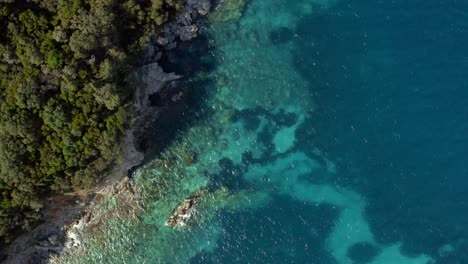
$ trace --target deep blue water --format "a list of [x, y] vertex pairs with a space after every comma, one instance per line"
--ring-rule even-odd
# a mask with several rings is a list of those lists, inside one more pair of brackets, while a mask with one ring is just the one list
[[[290, 42], [296, 71], [307, 80], [317, 108], [298, 130], [297, 137], [301, 144], [295, 148], [310, 154], [311, 145], [319, 147], [327, 158], [334, 161], [339, 169], [336, 177], [330, 180], [312, 177], [314, 182], [332, 182], [338, 186], [347, 186], [365, 196], [368, 202], [365, 214], [376, 240], [384, 245], [402, 242], [402, 252], [409, 256], [424, 254], [430, 255], [436, 263], [468, 263], [468, 12], [468, 1], [351, 1], [340, 1], [328, 8], [302, 16], [296, 25], [270, 32], [272, 41], [279, 44]], [[323, 242], [336, 218], [332, 206], [321, 205], [312, 209], [299, 202], [294, 202], [283, 197], [276, 197], [269, 207], [243, 213], [223, 213], [220, 218], [230, 220], [222, 223], [225, 232], [214, 253], [202, 253], [192, 260], [193, 263], [331, 263], [336, 263]], [[368, 263], [378, 251], [371, 246], [358, 246], [347, 254], [357, 263]], [[306, 211], [304, 225], [291, 216]], [[239, 240], [238, 234], [243, 232], [246, 239]], [[307, 231], [312, 227], [317, 232], [312, 235]]]
[[[303, 51], [308, 53], [319, 66], [316, 74], [308, 79], [314, 87], [321, 87], [316, 92], [319, 108], [314, 119], [318, 124], [315, 136], [329, 156], [339, 159], [339, 166], [346, 167], [348, 172], [340, 179], [341, 183], [353, 186], [369, 199], [368, 219], [378, 240], [387, 243], [401, 240], [406, 251], [412, 253], [426, 252], [437, 255], [438, 250], [444, 243], [461, 243], [458, 253], [443, 259], [439, 263], [468, 263], [468, 246], [466, 242], [468, 217], [468, 40], [468, 1], [341, 1], [338, 5], [320, 15], [315, 15], [304, 19], [297, 29], [297, 33], [308, 38], [298, 42], [296, 52], [298, 58], [304, 57]], [[310, 60], [297, 59], [298, 67], [305, 76], [309, 76]]]

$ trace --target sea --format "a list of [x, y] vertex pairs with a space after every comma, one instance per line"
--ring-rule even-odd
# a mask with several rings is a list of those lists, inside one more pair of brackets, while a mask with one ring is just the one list
[[[160, 149], [134, 175], [134, 180], [141, 186], [145, 212], [138, 220], [127, 221], [116, 217], [108, 219], [108, 237], [88, 241], [89, 249], [79, 257], [65, 259], [63, 263], [282, 263], [339, 264], [468, 264], [468, 1], [464, 0], [226, 0], [201, 24], [202, 36], [160, 61], [165, 70], [185, 74], [190, 91], [183, 117], [158, 126], [153, 138], [172, 130]], [[188, 226], [177, 228], [166, 227], [164, 223], [179, 203], [200, 190], [204, 190], [197, 204], [197, 213]]]

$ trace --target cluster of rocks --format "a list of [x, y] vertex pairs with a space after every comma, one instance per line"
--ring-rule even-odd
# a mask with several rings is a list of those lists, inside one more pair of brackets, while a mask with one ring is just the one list
[[179, 13], [174, 20], [166, 24], [162, 30], [155, 35], [154, 44], [151, 48], [150, 55], [157, 60], [161, 57], [162, 50], [171, 50], [177, 47], [177, 43], [180, 41], [187, 41], [196, 37], [199, 31], [199, 27], [196, 22], [199, 17], [207, 15], [210, 12], [212, 5], [210, 0], [184, 0], [183, 3], [184, 7]]

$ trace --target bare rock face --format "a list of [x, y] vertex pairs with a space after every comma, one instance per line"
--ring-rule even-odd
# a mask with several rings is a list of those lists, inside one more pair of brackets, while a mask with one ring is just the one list
[[211, 7], [211, 3], [210, 0], [187, 0], [186, 2], [188, 6], [190, 6], [194, 8], [199, 14], [203, 16], [207, 15], [210, 11]]
[[154, 62], [141, 67], [135, 72], [134, 77], [135, 81], [137, 82], [135, 91], [134, 104], [137, 110], [144, 112], [152, 105], [149, 99], [149, 96], [160, 91], [164, 86], [168, 82], [176, 80], [182, 77], [173, 73], [165, 73], [163, 69], [157, 64], [159, 63]]
[[192, 39], [196, 37], [198, 33], [198, 27], [195, 25], [188, 25], [190, 26], [185, 26], [180, 28], [179, 30], [179, 34], [180, 40], [185, 41], [191, 40]]

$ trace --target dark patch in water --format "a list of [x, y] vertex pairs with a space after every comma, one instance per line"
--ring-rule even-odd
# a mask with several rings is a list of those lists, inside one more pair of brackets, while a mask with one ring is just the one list
[[[157, 116], [149, 125], [140, 137], [140, 149], [145, 152], [145, 161], [149, 161], [155, 158], [177, 137], [178, 133], [187, 127], [190, 127], [193, 121], [199, 119], [201, 115], [210, 114], [204, 110], [205, 106], [203, 103], [203, 99], [206, 95], [206, 89], [212, 85], [212, 79], [184, 84], [186, 85], [183, 91], [183, 95], [178, 102], [172, 102], [170, 98], [165, 97], [162, 101], [164, 102], [164, 106], [158, 109], [153, 109], [153, 111], [157, 111]], [[191, 89], [192, 85], [197, 87], [197, 89]]]
[[354, 261], [355, 264], [363, 264], [371, 262], [379, 253], [380, 250], [375, 246], [367, 242], [361, 242], [355, 244], [348, 249], [348, 253], [347, 254], [350, 259]]
[[266, 150], [264, 152], [264, 159], [271, 160], [270, 158], [273, 154], [275, 150], [274, 146], [272, 143], [274, 134], [273, 134], [271, 129], [269, 126], [265, 126], [258, 134], [257, 137], [258, 141], [262, 143], [266, 148]]
[[271, 113], [271, 115], [273, 118], [273, 119], [277, 126], [291, 127], [292, 126], [298, 122], [298, 116], [294, 113], [288, 112], [285, 110], [281, 108], [278, 113], [274, 114], [275, 113]]
[[248, 131], [254, 131], [259, 127], [260, 123], [260, 119], [258, 113], [258, 112], [253, 109], [242, 109], [244, 110], [239, 110], [235, 111], [231, 119], [234, 122], [241, 121], [243, 125], [244, 128]]
[[268, 111], [268, 110], [258, 107], [255, 108], [238, 110], [237, 109], [234, 113], [231, 118], [231, 122], [236, 122], [241, 121], [243, 125], [246, 130], [251, 131], [255, 130], [259, 127], [260, 123], [260, 118], [264, 118], [270, 121], [275, 123], [276, 127], [290, 127], [294, 125], [298, 120], [298, 116], [294, 113], [288, 112], [284, 109], [281, 108], [277, 110], [277, 113]]
[[240, 110], [236, 110], [233, 114], [231, 118], [231, 121], [236, 122], [240, 121], [242, 122], [245, 129], [249, 131], [253, 131], [257, 129], [259, 127], [260, 123], [260, 117], [267, 118], [271, 117], [270, 116], [270, 112], [262, 108], [258, 107], [254, 108], [249, 108]]
[[242, 176], [243, 171], [241, 166], [236, 166], [230, 159], [226, 158], [221, 158], [218, 163], [221, 170], [219, 174], [214, 175], [210, 175], [211, 179], [209, 189], [214, 190], [220, 187], [226, 187], [232, 191], [240, 190], [246, 188], [247, 184]]
[[270, 32], [269, 37], [271, 42], [276, 45], [286, 43], [292, 40], [294, 36], [294, 32], [289, 28], [285, 27], [280, 27], [282, 28], [276, 29]]
[[177, 49], [164, 52], [162, 57], [158, 62], [161, 67], [167, 72], [173, 72], [185, 76], [189, 74], [204, 72], [210, 72], [216, 69], [217, 65], [217, 61], [212, 57], [208, 56], [212, 51], [213, 47], [210, 45], [209, 40], [210, 39], [208, 35], [201, 35], [190, 41], [180, 43]]

